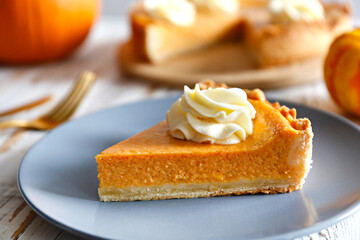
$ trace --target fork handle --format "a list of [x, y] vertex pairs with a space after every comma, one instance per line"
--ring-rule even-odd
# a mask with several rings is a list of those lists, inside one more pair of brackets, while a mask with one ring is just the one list
[[18, 120], [11, 120], [0, 122], [0, 129], [4, 129], [12, 127], [20, 127], [24, 128], [29, 127], [29, 121], [20, 119]]

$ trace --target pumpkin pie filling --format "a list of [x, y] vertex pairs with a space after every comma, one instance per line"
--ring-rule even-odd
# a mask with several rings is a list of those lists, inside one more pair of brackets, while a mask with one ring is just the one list
[[300, 189], [310, 169], [312, 148], [312, 131], [309, 119], [296, 119], [296, 111], [280, 105], [278, 103], [270, 104], [260, 90], [247, 91], [248, 100], [256, 110], [256, 116], [253, 120], [253, 133], [240, 143], [225, 145], [218, 144], [200, 143], [178, 139], [171, 136], [167, 122], [163, 121], [153, 127], [138, 134], [107, 149], [97, 156], [99, 184], [99, 195], [101, 201], [123, 201], [182, 198], [204, 197], [226, 195], [238, 195], [252, 193], [284, 193]]

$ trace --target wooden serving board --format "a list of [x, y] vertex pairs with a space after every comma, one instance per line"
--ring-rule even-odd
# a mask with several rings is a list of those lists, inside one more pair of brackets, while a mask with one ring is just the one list
[[289, 65], [264, 69], [257, 69], [251, 56], [242, 43], [232, 43], [214, 46], [209, 49], [199, 51], [169, 60], [163, 63], [157, 64], [153, 64], [145, 61], [136, 56], [130, 43], [126, 42], [121, 45], [119, 49], [118, 56], [120, 66], [123, 72], [130, 75], [146, 81], [173, 86], [180, 86], [187, 85], [192, 87], [198, 82], [205, 79], [210, 79], [217, 82], [224, 82], [232, 86], [247, 88], [259, 88], [266, 89], [283, 87], [303, 83], [316, 81], [322, 78], [322, 58], [311, 59]]

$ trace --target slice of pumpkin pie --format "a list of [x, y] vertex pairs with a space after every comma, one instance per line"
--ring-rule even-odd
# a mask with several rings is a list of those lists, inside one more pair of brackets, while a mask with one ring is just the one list
[[172, 57], [191, 52], [208, 47], [215, 44], [239, 37], [238, 26], [243, 22], [240, 13], [240, 0], [215, 1], [203, 0], [145, 0], [135, 5], [130, 14], [130, 19], [132, 32], [131, 41], [132, 50], [140, 57], [155, 63], [160, 63]]
[[99, 194], [101, 201], [125, 201], [167, 199], [176, 198], [189, 198], [262, 193], [267, 194], [292, 192], [301, 188], [311, 167], [312, 145], [313, 134], [310, 122], [307, 118], [296, 119], [296, 109], [290, 109], [277, 103], [271, 104], [265, 98], [261, 90], [244, 90], [236, 88], [229, 88], [225, 85], [217, 85], [210, 81], [206, 81], [196, 85], [194, 89], [185, 88], [183, 96], [174, 103], [167, 114], [167, 119], [144, 131], [103, 151], [96, 158], [98, 164]]

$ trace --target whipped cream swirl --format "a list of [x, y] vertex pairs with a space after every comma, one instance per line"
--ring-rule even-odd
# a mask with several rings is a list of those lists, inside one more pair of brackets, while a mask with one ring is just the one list
[[207, 9], [213, 11], [221, 10], [222, 11], [230, 13], [236, 13], [240, 6], [240, 4], [239, 0], [190, 0], [200, 9]]
[[144, 0], [144, 8], [149, 15], [155, 18], [162, 19], [167, 21], [173, 24], [181, 26], [187, 26], [192, 25], [195, 20], [196, 14], [196, 10], [194, 4], [186, 0]]
[[325, 14], [323, 6], [319, 0], [270, 0], [268, 6], [270, 12], [275, 22], [286, 23], [297, 21], [313, 22], [325, 19]]
[[247, 136], [253, 134], [253, 126], [252, 119], [255, 118], [256, 111], [252, 105], [247, 99], [247, 95], [242, 89], [236, 88], [224, 89], [226, 88], [220, 88], [201, 90], [197, 83], [193, 90], [186, 86], [184, 88], [184, 93], [182, 97], [175, 102], [167, 113], [167, 119], [169, 126], [171, 135], [176, 138], [193, 141], [201, 143], [204, 142], [220, 144], [235, 144], [245, 140]]

